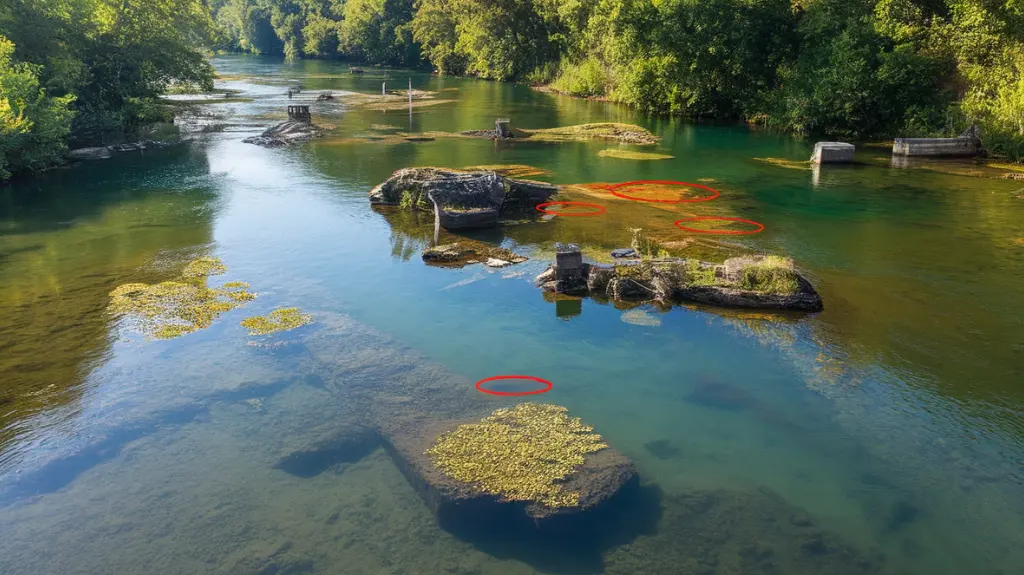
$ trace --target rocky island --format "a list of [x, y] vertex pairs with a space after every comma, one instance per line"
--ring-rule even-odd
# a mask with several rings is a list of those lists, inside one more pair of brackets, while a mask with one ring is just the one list
[[404, 209], [434, 211], [436, 218], [436, 225], [451, 230], [492, 227], [498, 224], [499, 215], [532, 209], [537, 205], [546, 201], [557, 192], [557, 187], [546, 183], [505, 177], [492, 170], [461, 170], [437, 168], [406, 168], [395, 172], [390, 178], [372, 189], [369, 194], [370, 204], [399, 206]]
[[814, 312], [823, 310], [821, 297], [806, 278], [796, 271], [792, 260], [783, 257], [758, 255], [730, 258], [720, 265], [692, 259], [674, 258], [640, 259], [608, 266], [585, 263], [578, 246], [571, 244], [557, 246], [556, 262], [536, 278], [537, 283], [546, 290], [562, 294], [591, 295], [626, 301], [655, 301], [665, 303], [692, 301], [726, 307], [791, 310]]

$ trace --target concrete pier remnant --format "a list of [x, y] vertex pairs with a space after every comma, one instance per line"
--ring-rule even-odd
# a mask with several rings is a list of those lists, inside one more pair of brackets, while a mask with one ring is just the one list
[[817, 142], [814, 147], [811, 159], [812, 164], [841, 163], [850, 163], [854, 161], [855, 145], [842, 142]]
[[309, 106], [291, 105], [287, 106], [288, 116], [290, 120], [305, 122], [311, 122], [311, 115], [309, 110]]
[[975, 156], [982, 150], [978, 138], [967, 136], [969, 137], [943, 138], [895, 138], [893, 149], [893, 156], [915, 156], [940, 157]]
[[556, 259], [553, 267], [554, 278], [557, 283], [556, 292], [561, 293], [579, 293], [587, 290], [587, 280], [589, 272], [589, 266], [584, 264], [580, 247], [575, 244], [566, 244], [560, 243], [556, 246]]
[[510, 119], [506, 118], [499, 118], [495, 120], [495, 134], [498, 139], [504, 139], [513, 137], [509, 127], [510, 123]]

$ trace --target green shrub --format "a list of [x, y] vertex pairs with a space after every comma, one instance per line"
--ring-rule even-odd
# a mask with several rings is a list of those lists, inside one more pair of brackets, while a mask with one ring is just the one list
[[567, 61], [563, 63], [559, 75], [550, 86], [558, 91], [580, 97], [597, 97], [606, 95], [610, 82], [606, 67], [595, 58], [589, 58], [573, 65]]
[[767, 256], [761, 259], [750, 263], [739, 270], [738, 284], [744, 289], [761, 292], [777, 294], [793, 294], [798, 290], [799, 286], [796, 273], [791, 259], [778, 256]]

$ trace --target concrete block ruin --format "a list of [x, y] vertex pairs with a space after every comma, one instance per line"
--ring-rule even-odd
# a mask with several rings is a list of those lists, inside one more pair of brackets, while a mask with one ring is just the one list
[[289, 120], [311, 123], [311, 115], [309, 110], [309, 106], [293, 105], [288, 105], [287, 110]]
[[513, 138], [513, 135], [510, 129], [510, 119], [506, 118], [499, 118], [495, 120], [495, 136], [499, 139]]
[[852, 163], [854, 161], [855, 149], [855, 145], [841, 142], [819, 142], [815, 144], [811, 159], [812, 164]]
[[897, 138], [894, 143], [892, 156], [946, 157], [965, 157], [974, 156], [980, 153], [982, 149], [979, 141], [973, 137], [958, 137], [954, 138]]

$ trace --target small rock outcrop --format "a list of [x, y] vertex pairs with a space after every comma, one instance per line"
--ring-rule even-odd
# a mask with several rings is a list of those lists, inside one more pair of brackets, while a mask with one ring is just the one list
[[134, 152], [149, 149], [165, 147], [172, 144], [168, 142], [153, 140], [145, 140], [143, 141], [96, 147], [81, 148], [69, 151], [66, 155], [67, 159], [72, 160], [98, 160], [109, 159], [116, 153]]
[[422, 253], [422, 258], [427, 264], [443, 267], [462, 267], [469, 264], [482, 263], [489, 267], [505, 267], [527, 261], [527, 258], [504, 248], [494, 247], [478, 241], [464, 239], [456, 242], [436, 246], [425, 249]]
[[728, 259], [722, 265], [694, 260], [670, 258], [603, 266], [584, 263], [577, 247], [571, 244], [558, 246], [555, 263], [535, 279], [539, 286], [552, 292], [577, 295], [593, 295], [621, 301], [654, 301], [664, 303], [691, 301], [726, 307], [791, 310], [814, 312], [823, 310], [822, 300], [808, 280], [794, 270], [790, 260], [773, 256], [754, 256]]
[[261, 135], [244, 139], [243, 142], [270, 148], [280, 147], [311, 140], [322, 135], [321, 130], [309, 122], [289, 120], [265, 130]]
[[518, 209], [529, 209], [547, 200], [558, 190], [555, 186], [539, 182], [506, 178], [493, 171], [486, 170], [468, 171], [434, 168], [407, 168], [396, 172], [387, 180], [371, 190], [368, 196], [372, 205], [396, 205], [412, 210], [420, 209], [434, 211], [441, 227], [450, 230], [491, 227], [496, 225], [502, 212]]

